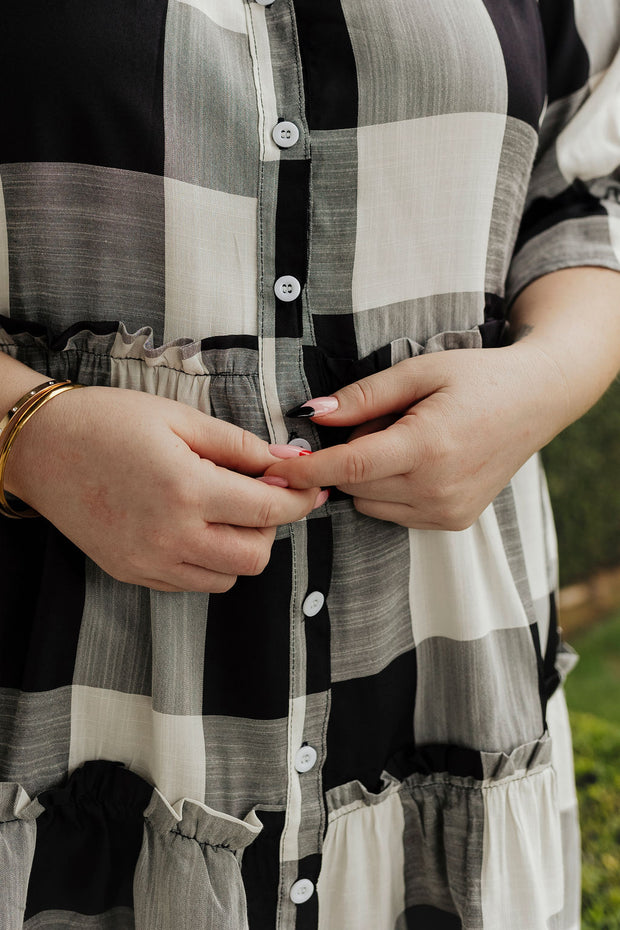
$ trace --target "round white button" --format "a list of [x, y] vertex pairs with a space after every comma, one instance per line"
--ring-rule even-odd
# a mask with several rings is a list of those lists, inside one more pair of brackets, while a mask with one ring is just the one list
[[305, 773], [311, 770], [317, 762], [317, 751], [311, 746], [307, 745], [301, 747], [296, 754], [294, 764], [296, 770], [300, 773]]
[[299, 904], [306, 902], [312, 895], [314, 891], [314, 884], [308, 879], [300, 879], [293, 884], [290, 890], [290, 897], [294, 904]]
[[289, 148], [293, 146], [298, 142], [300, 133], [298, 128], [293, 122], [284, 120], [276, 124], [272, 131], [272, 138], [278, 147], [283, 148]]
[[292, 302], [298, 297], [301, 292], [301, 285], [298, 279], [288, 274], [277, 279], [274, 285], [274, 292], [279, 299], [285, 302]]
[[319, 613], [323, 606], [325, 601], [324, 595], [318, 591], [314, 591], [307, 596], [303, 602], [302, 609], [305, 616], [312, 617]]
[[259, 5], [266, 6], [270, 6], [275, 1], [273, 0], [256, 0], [256, 1]]
[[312, 449], [311, 445], [308, 441], [303, 438], [296, 438], [291, 440], [288, 444], [289, 445], [298, 447], [310, 452]]

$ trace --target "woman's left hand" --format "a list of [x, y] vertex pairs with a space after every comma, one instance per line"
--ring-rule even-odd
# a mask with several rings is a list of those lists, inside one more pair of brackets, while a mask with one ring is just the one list
[[356, 510], [371, 517], [418, 529], [463, 530], [472, 524], [529, 457], [571, 422], [568, 383], [555, 362], [538, 346], [526, 341], [495, 349], [465, 349], [445, 351], [405, 360], [388, 369], [347, 386], [334, 395], [339, 405], [335, 411], [312, 418], [324, 426], [357, 426], [348, 442], [269, 467], [267, 474], [284, 477], [292, 488], [336, 486], [353, 497]]

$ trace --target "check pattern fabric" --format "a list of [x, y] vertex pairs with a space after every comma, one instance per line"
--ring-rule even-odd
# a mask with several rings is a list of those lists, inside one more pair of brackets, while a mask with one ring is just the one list
[[[346, 438], [346, 433], [286, 419], [283, 410], [421, 353], [499, 345], [510, 302], [530, 281], [556, 269], [587, 264], [620, 270], [619, 8], [615, 0], [277, 0], [270, 5], [245, 0], [67, 0], [62, 4], [6, 5], [0, 32], [0, 274], [1, 348], [47, 376], [162, 394], [279, 443], [302, 437], [314, 449]], [[268, 568], [220, 595], [162, 593], [113, 580], [45, 520], [0, 523], [0, 927], [10, 930], [563, 930], [579, 927], [579, 832], [563, 678], [576, 659], [560, 635], [556, 615], [557, 557], [552, 516], [540, 461], [534, 456], [470, 528], [461, 532], [417, 531], [364, 517], [338, 492], [305, 520], [279, 529]], [[271, 132], [282, 119], [296, 124], [300, 139], [287, 149], [276, 146]], [[285, 274], [299, 279], [301, 295], [288, 303], [275, 296], [274, 282]], [[299, 772], [295, 761], [303, 747], [315, 764]]]

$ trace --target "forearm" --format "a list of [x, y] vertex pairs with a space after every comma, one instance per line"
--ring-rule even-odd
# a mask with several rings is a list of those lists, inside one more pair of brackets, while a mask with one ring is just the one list
[[534, 349], [548, 357], [558, 371], [558, 388], [565, 398], [560, 407], [558, 432], [580, 417], [600, 398], [620, 369], [620, 274], [604, 268], [580, 267], [562, 270], [537, 279], [520, 294], [510, 312], [510, 339], [521, 346]]

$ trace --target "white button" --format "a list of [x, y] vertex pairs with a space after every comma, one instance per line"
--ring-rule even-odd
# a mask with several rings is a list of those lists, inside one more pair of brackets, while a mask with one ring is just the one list
[[301, 747], [296, 754], [294, 764], [295, 769], [300, 773], [305, 773], [311, 770], [317, 762], [317, 751], [311, 746], [307, 745]]
[[287, 445], [295, 446], [303, 449], [307, 451], [312, 451], [311, 445], [308, 441], [303, 438], [295, 438], [290, 441]]
[[293, 884], [290, 890], [290, 897], [294, 904], [299, 904], [306, 902], [312, 895], [314, 891], [314, 884], [308, 879], [300, 879]]
[[266, 6], [270, 6], [275, 1], [273, 0], [255, 0], [259, 5]]
[[293, 122], [284, 120], [276, 124], [272, 131], [272, 138], [278, 147], [283, 148], [289, 148], [295, 145], [299, 139], [299, 129]]
[[285, 302], [292, 302], [298, 297], [301, 292], [301, 285], [298, 279], [288, 274], [277, 279], [274, 286], [274, 292], [278, 298]]
[[312, 617], [319, 613], [323, 606], [325, 601], [324, 595], [320, 591], [316, 591], [309, 594], [305, 599], [303, 603], [302, 608], [304, 615], [308, 617]]

